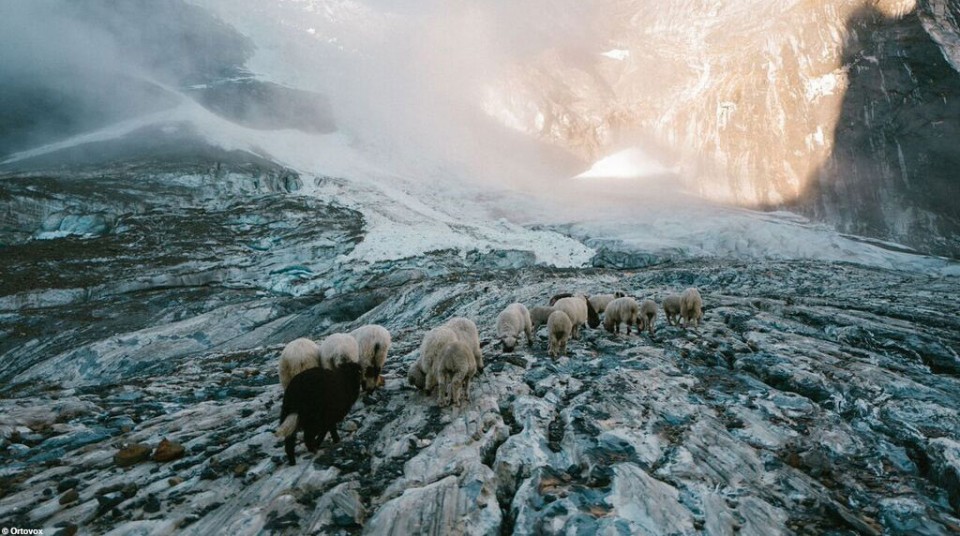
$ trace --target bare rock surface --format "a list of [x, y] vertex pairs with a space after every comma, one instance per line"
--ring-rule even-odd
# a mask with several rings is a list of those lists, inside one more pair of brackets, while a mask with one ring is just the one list
[[[909, 533], [921, 526], [932, 535], [956, 530], [960, 387], [957, 372], [958, 322], [955, 280], [817, 263], [724, 264], [692, 261], [637, 271], [461, 271], [393, 287], [393, 297], [326, 331], [341, 331], [369, 321], [386, 325], [395, 335], [382, 389], [361, 399], [348, 417], [358, 426], [338, 444], [324, 443], [316, 458], [298, 448], [299, 465], [288, 467], [275, 436], [280, 394], [275, 365], [282, 343], [225, 351], [197, 351], [187, 357], [157, 352], [172, 367], [160, 375], [132, 367], [122, 383], [101, 383], [95, 358], [73, 387], [59, 387], [53, 377], [9, 387], [1, 404], [5, 416], [2, 517], [33, 526], [62, 527], [72, 524], [94, 532], [277, 533], [551, 533], [567, 532], [759, 534], [840, 532]], [[474, 381], [468, 406], [439, 410], [434, 399], [407, 387], [404, 376], [424, 332], [454, 315], [476, 318], [484, 340], [493, 340], [496, 314], [509, 302], [542, 303], [559, 290], [607, 288], [611, 279], [637, 294], [659, 298], [676, 289], [696, 284], [704, 295], [707, 316], [700, 331], [661, 326], [654, 338], [587, 330], [556, 363], [546, 355], [545, 332], [534, 347], [506, 355], [486, 346], [487, 369]], [[121, 469], [112, 462], [118, 443], [156, 445], [165, 437], [184, 446], [184, 458], [161, 464], [149, 460]], [[68, 478], [78, 497], [45, 492]], [[340, 300], [362, 299], [361, 291]]]

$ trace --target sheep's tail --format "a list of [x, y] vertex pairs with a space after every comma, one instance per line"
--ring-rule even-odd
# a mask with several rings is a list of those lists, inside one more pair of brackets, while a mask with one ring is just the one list
[[375, 356], [379, 355], [381, 347], [381, 343], [378, 341], [374, 344], [373, 351], [373, 355]]
[[275, 434], [278, 438], [285, 438], [295, 433], [297, 426], [298, 415], [294, 413], [287, 416], [276, 431]]

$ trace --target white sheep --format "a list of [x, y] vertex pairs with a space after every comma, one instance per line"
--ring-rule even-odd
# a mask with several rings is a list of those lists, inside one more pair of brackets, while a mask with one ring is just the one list
[[336, 333], [326, 337], [320, 345], [320, 366], [325, 369], [330, 370], [346, 362], [359, 363], [359, 346], [356, 339], [348, 334]]
[[608, 305], [615, 299], [626, 296], [623, 292], [618, 291], [613, 294], [599, 294], [590, 296], [589, 301], [598, 314], [603, 313]]
[[535, 306], [529, 310], [531, 321], [532, 329], [535, 334], [540, 326], [546, 325], [549, 317], [556, 309], [551, 306]]
[[[420, 347], [420, 354], [414, 365], [418, 370], [411, 369], [408, 375], [408, 379], [412, 384], [416, 385], [426, 392], [430, 392], [437, 384], [435, 373], [436, 363], [444, 347], [455, 342], [460, 342], [458, 335], [454, 330], [444, 325], [428, 331], [424, 337]], [[418, 385], [422, 377], [422, 386]]]
[[681, 310], [681, 296], [676, 294], [668, 296], [663, 300], [662, 305], [668, 324], [674, 326], [678, 324]]
[[505, 352], [512, 352], [518, 341], [521, 331], [525, 334], [529, 346], [533, 346], [532, 331], [532, 325], [530, 313], [524, 305], [519, 303], [512, 303], [505, 308], [498, 316], [496, 325], [497, 335]]
[[650, 299], [644, 299], [640, 304], [638, 327], [638, 334], [644, 329], [646, 329], [651, 337], [654, 335], [654, 326], [658, 310], [657, 303]]
[[551, 314], [548, 319], [547, 324], [549, 337], [548, 354], [553, 357], [566, 354], [566, 345], [571, 335], [572, 327], [572, 322], [566, 313], [558, 310]]
[[312, 340], [305, 338], [298, 338], [286, 345], [281, 354], [279, 364], [279, 375], [281, 384], [284, 390], [285, 390], [294, 376], [310, 368], [318, 367], [320, 363], [320, 350], [318, 345]]
[[613, 333], [619, 333], [621, 323], [627, 323], [626, 334], [630, 334], [631, 325], [637, 323], [639, 311], [639, 306], [635, 299], [631, 297], [620, 297], [610, 302], [606, 309], [604, 317], [604, 326], [607, 331]]
[[425, 373], [421, 367], [421, 362], [419, 358], [412, 363], [408, 371], [407, 379], [409, 384], [420, 390], [424, 390], [425, 386], [426, 377]]
[[696, 322], [694, 326], [698, 328], [703, 316], [703, 303], [698, 289], [692, 287], [685, 290], [681, 296], [680, 313], [682, 321], [682, 327], [686, 328], [692, 321]]
[[433, 376], [436, 380], [438, 385], [438, 405], [442, 407], [454, 403], [459, 406], [462, 398], [469, 400], [469, 393], [470, 381], [476, 371], [476, 364], [471, 347], [458, 340], [449, 343], [444, 346], [434, 362], [434, 369]]
[[359, 353], [359, 361], [363, 376], [362, 385], [367, 392], [371, 392], [379, 386], [381, 378], [381, 374], [391, 343], [391, 336], [389, 331], [381, 326], [372, 324], [359, 327], [349, 334], [357, 341]]
[[447, 321], [444, 325], [456, 333], [459, 340], [471, 348], [475, 359], [477, 373], [482, 372], [484, 367], [483, 359], [478, 330], [476, 325], [472, 320], [462, 317], [456, 317]]
[[579, 339], [580, 331], [581, 326], [588, 323], [592, 327], [599, 325], [599, 318], [596, 314], [595, 310], [589, 302], [587, 297], [583, 296], [563, 297], [556, 301], [554, 305], [555, 309], [566, 313], [572, 324], [572, 338]]

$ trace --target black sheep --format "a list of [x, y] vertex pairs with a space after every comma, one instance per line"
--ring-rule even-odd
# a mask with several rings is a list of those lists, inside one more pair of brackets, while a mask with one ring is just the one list
[[[340, 441], [336, 426], [347, 415], [359, 396], [361, 379], [361, 369], [359, 363], [345, 362], [332, 369], [312, 368], [297, 374], [291, 381], [284, 393], [280, 419], [281, 425], [276, 434], [284, 439], [285, 450], [289, 464], [295, 466], [295, 455], [296, 431], [302, 429], [304, 433], [304, 444], [311, 453], [315, 453], [329, 431], [334, 444]], [[288, 417], [296, 422], [285, 423]]]

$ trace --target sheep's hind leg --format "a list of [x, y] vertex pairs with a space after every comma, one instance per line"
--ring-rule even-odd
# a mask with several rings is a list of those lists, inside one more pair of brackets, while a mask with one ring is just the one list
[[296, 433], [294, 433], [286, 437], [284, 443], [285, 451], [289, 465], [296, 465], [295, 456]]

